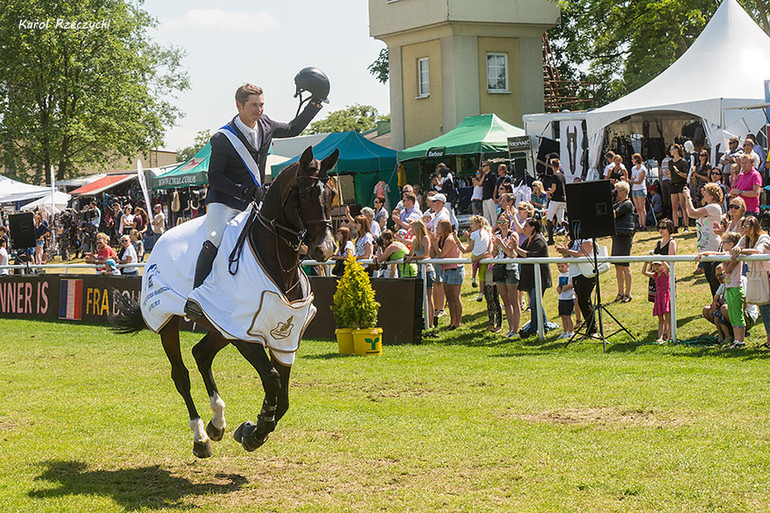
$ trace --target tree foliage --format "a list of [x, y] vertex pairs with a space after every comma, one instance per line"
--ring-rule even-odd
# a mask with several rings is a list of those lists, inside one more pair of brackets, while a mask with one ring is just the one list
[[370, 73], [375, 76], [376, 80], [384, 84], [388, 81], [389, 75], [389, 58], [388, 47], [381, 49], [377, 59], [367, 68]]
[[376, 128], [376, 122], [389, 119], [389, 116], [381, 116], [376, 108], [372, 106], [355, 104], [344, 109], [330, 112], [325, 118], [312, 123], [303, 133], [310, 134], [341, 132], [354, 130], [360, 133]]
[[[644, 85], [663, 71], [684, 53], [700, 34], [719, 6], [722, 0], [560, 0], [561, 23], [549, 31], [553, 52], [557, 60], [560, 77], [564, 79], [588, 81], [595, 84], [593, 88], [581, 90], [581, 96], [593, 96], [595, 108], [604, 105]], [[770, 33], [767, 15], [769, 0], [738, 0], [764, 30]]]
[[183, 53], [179, 48], [161, 46], [148, 39], [147, 30], [158, 23], [140, 7], [141, 0], [4, 0], [0, 15], [0, 120], [0, 158], [10, 174], [40, 182], [44, 181], [50, 166], [56, 166], [58, 179], [76, 175], [78, 167], [85, 164], [105, 166], [117, 156], [130, 157], [162, 144], [165, 129], [174, 124], [181, 112], [171, 103], [176, 92], [189, 88], [188, 77], [179, 67]]
[[194, 139], [194, 144], [183, 149], [177, 150], [176, 158], [177, 162], [185, 162], [191, 158], [201, 150], [209, 141], [212, 135], [209, 129], [198, 131]]

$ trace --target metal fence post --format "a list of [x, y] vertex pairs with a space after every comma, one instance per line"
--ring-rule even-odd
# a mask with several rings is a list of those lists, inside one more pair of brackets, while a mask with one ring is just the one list
[[424, 329], [429, 329], [429, 324], [430, 320], [429, 315], [432, 317], [433, 313], [428, 311], [429, 306], [427, 299], [428, 290], [427, 285], [427, 265], [430, 265], [419, 262], [418, 263], [420, 266], [423, 283], [422, 288], [423, 302], [424, 324]]
[[669, 285], [671, 293], [670, 294], [670, 320], [671, 324], [670, 331], [671, 340], [675, 343], [677, 342], [677, 326], [676, 303], [676, 287], [675, 266], [676, 262], [672, 261], [670, 263], [669, 275], [670, 283]]

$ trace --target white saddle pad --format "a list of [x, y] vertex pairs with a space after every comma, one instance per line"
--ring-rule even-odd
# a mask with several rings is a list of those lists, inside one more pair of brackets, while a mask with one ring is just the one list
[[156, 333], [174, 316], [184, 316], [184, 304], [188, 298], [198, 303], [209, 321], [228, 339], [236, 339], [263, 344], [284, 365], [292, 365], [303, 332], [316, 313], [308, 278], [300, 272], [302, 298], [290, 303], [261, 266], [248, 240], [244, 245], [237, 273], [232, 276], [228, 270], [228, 258], [248, 217], [249, 209], [232, 220], [225, 229], [221, 245], [213, 263], [212, 272], [198, 289], [192, 290], [195, 266], [199, 252], [205, 238], [205, 216], [195, 218], [164, 233], [157, 242], [147, 262], [142, 280], [141, 308], [145, 322]]

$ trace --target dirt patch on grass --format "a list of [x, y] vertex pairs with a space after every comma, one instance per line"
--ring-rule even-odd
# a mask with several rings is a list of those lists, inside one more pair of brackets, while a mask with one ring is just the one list
[[513, 416], [532, 423], [546, 423], [572, 425], [593, 426], [605, 429], [613, 429], [622, 427], [635, 426], [663, 428], [677, 427], [685, 424], [685, 420], [680, 416], [676, 416], [671, 413], [649, 408], [596, 407], [598, 408], [568, 408]]

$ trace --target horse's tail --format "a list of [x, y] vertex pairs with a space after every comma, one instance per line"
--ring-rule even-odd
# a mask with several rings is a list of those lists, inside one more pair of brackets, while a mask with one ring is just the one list
[[119, 334], [135, 334], [147, 328], [141, 312], [141, 308], [139, 303], [118, 292], [113, 294], [114, 299], [119, 313], [116, 315], [109, 315], [110, 330]]

